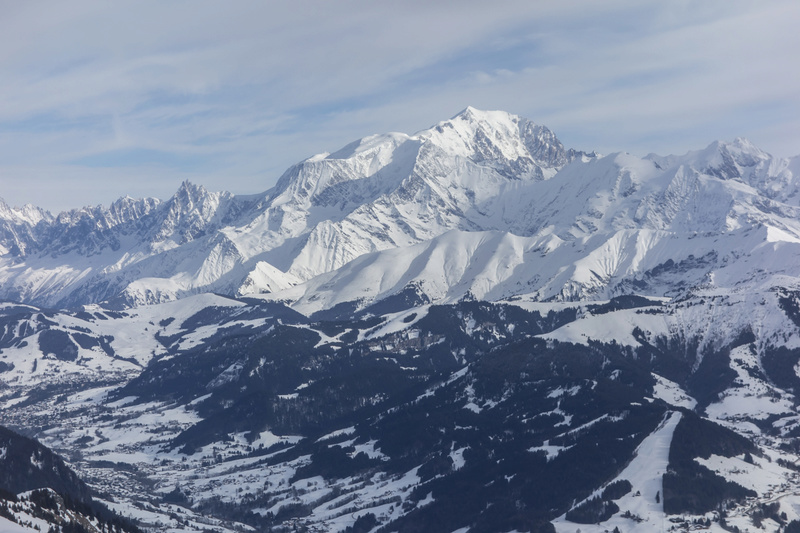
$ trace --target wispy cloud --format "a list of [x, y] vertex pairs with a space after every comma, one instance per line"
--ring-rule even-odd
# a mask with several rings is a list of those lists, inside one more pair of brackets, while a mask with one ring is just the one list
[[268, 189], [287, 166], [317, 152], [334, 150], [357, 137], [384, 131], [415, 131], [452, 115], [467, 105], [515, 112], [552, 127], [567, 145], [583, 149], [674, 152], [697, 148], [714, 139], [747, 136], [763, 148], [781, 155], [800, 154], [800, 76], [794, 67], [800, 36], [793, 26], [800, 17], [800, 5], [795, 0], [754, 2], [739, 0], [581, 1], [433, 2], [303, 1], [286, 3], [187, 1], [106, 2], [79, 0], [10, 4], [0, 19], [0, 197], [17, 204], [32, 202], [54, 209], [109, 202], [122, 194], [169, 196], [186, 177], [212, 188], [250, 194]]

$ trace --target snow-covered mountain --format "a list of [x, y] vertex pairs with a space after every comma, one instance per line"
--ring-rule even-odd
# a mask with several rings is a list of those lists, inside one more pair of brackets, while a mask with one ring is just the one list
[[540, 181], [551, 176], [571, 158], [582, 156], [566, 151], [550, 130], [504, 113], [490, 113], [469, 109], [456, 117], [418, 135], [388, 134], [362, 139], [333, 154], [317, 155], [289, 169], [272, 190], [254, 197], [238, 198], [225, 193], [213, 194], [186, 182], [170, 201], [121, 199], [110, 207], [76, 210], [55, 217], [32, 208], [3, 210], [2, 295], [9, 299], [55, 306], [84, 304], [118, 297], [128, 304], [152, 303], [204, 291], [247, 294], [279, 290], [342, 266], [363, 253], [419, 243], [453, 229], [497, 229], [505, 223], [482, 214], [476, 207], [524, 181]]
[[627, 154], [571, 161], [547, 180], [509, 182], [478, 202], [466, 213], [470, 228], [459, 227], [417, 244], [365, 255], [342, 268], [276, 294], [274, 298], [295, 303], [302, 312], [313, 312], [345, 301], [359, 301], [364, 305], [412, 287], [431, 301], [455, 301], [466, 296], [494, 300], [531, 292], [540, 300], [602, 299], [631, 292], [653, 296], [673, 296], [692, 288], [713, 286], [729, 289], [754, 280], [796, 286], [800, 230], [798, 200], [794, 190], [799, 160], [775, 160], [741, 139], [729, 144], [715, 143], [703, 151], [681, 157], [640, 159]]
[[[534, 292], [540, 300], [605, 298], [632, 290], [652, 296], [670, 295], [707, 282], [737, 285], [758, 268], [793, 276], [767, 249], [784, 258], [794, 256], [800, 232], [796, 176], [800, 170], [800, 159], [775, 159], [740, 138], [681, 156], [639, 158], [625, 153], [601, 157], [565, 149], [551, 130], [510, 114], [467, 109], [456, 117], [411, 136], [396, 133], [363, 138], [334, 153], [317, 155], [290, 168], [273, 189], [257, 196], [237, 197], [185, 183], [169, 201], [121, 199], [107, 208], [86, 208], [53, 216], [34, 207], [12, 209], [0, 204], [0, 298], [56, 307], [111, 301], [126, 306], [167, 301], [204, 291], [240, 296], [272, 293], [272, 298], [294, 303], [303, 311], [315, 311], [332, 304], [355, 301], [362, 305], [412, 289], [431, 301], [452, 301], [468, 296], [493, 299]], [[738, 258], [751, 258], [760, 265], [731, 267]], [[366, 281], [353, 290], [346, 280], [365, 277]]]
[[[52, 215], [30, 205], [18, 210], [0, 203], [0, 297], [14, 302], [0, 305], [0, 421], [63, 454], [109, 507], [152, 531], [542, 531], [727, 531], [755, 527], [775, 532], [800, 525], [800, 398], [800, 158], [777, 160], [741, 138], [679, 156], [596, 155], [566, 149], [549, 129], [508, 113], [471, 109], [415, 135], [394, 133], [363, 138], [332, 154], [319, 154], [290, 168], [270, 191], [249, 197], [210, 192], [187, 181], [169, 201], [122, 199], [111, 205]], [[19, 526], [35, 513], [23, 498], [5, 507]]]
[[[602, 303], [542, 303], [523, 298], [501, 303], [465, 301], [449, 305], [421, 305], [390, 313], [359, 312], [347, 319], [314, 321], [279, 304], [206, 295], [119, 312], [92, 305], [78, 312], [52, 312], [25, 305], [4, 305], [1, 314], [0, 420], [63, 453], [109, 507], [151, 531], [256, 531], [271, 528], [346, 531], [350, 528], [397, 530], [552, 531], [655, 531], [668, 519], [681, 532], [700, 522], [714, 532], [762, 523], [772, 532], [800, 517], [800, 482], [794, 438], [800, 431], [795, 390], [800, 390], [797, 296], [782, 292], [759, 302], [750, 294], [665, 300], [626, 296]], [[22, 521], [30, 513], [21, 507], [15, 516]]]

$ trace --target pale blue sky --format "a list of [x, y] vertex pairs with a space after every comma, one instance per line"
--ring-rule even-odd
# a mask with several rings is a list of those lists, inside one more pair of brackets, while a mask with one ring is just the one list
[[795, 0], [546, 1], [352, 1], [279, 2], [182, 0], [167, 1], [75, 1], [0, 3], [0, 196], [12, 205], [35, 204], [54, 211], [85, 205], [106, 204], [123, 195], [169, 197], [185, 178], [215, 190], [246, 194], [266, 191], [289, 165], [319, 152], [333, 151], [361, 136], [391, 131], [413, 133], [451, 116], [467, 106], [510, 111], [552, 128], [568, 147], [602, 152], [627, 151], [638, 155], [679, 153], [742, 135], [776, 156], [800, 155], [800, 31], [800, 3]]

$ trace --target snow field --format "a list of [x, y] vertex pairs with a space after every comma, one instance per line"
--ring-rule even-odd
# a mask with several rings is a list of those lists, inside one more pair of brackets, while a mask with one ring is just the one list
[[[553, 521], [558, 533], [574, 533], [577, 529], [590, 533], [603, 533], [617, 527], [628, 533], [650, 533], [661, 530], [665, 519], [662, 503], [656, 501], [656, 494], [663, 494], [662, 475], [667, 471], [669, 449], [674, 430], [682, 416], [677, 412], [670, 412], [657, 430], [643, 440], [637, 449], [635, 457], [614, 481], [624, 479], [629, 481], [633, 488], [629, 493], [616, 501], [621, 511], [602, 524], [577, 524], [567, 521], [563, 516]], [[620, 516], [626, 511], [630, 511], [631, 515], [640, 517], [643, 521], [639, 522]]]

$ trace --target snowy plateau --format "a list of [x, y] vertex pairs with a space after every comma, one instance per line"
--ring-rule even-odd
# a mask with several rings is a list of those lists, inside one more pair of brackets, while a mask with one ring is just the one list
[[37, 207], [0, 205], [0, 483], [0, 531], [110, 531], [112, 527], [153, 532], [511, 532], [800, 531], [800, 158], [776, 159], [741, 138], [677, 156], [587, 153], [565, 148], [550, 129], [505, 112], [469, 109], [414, 136], [398, 133], [371, 136], [296, 164], [262, 195], [237, 196], [185, 182], [170, 200], [122, 198], [108, 207], [88, 207], [54, 215]]

